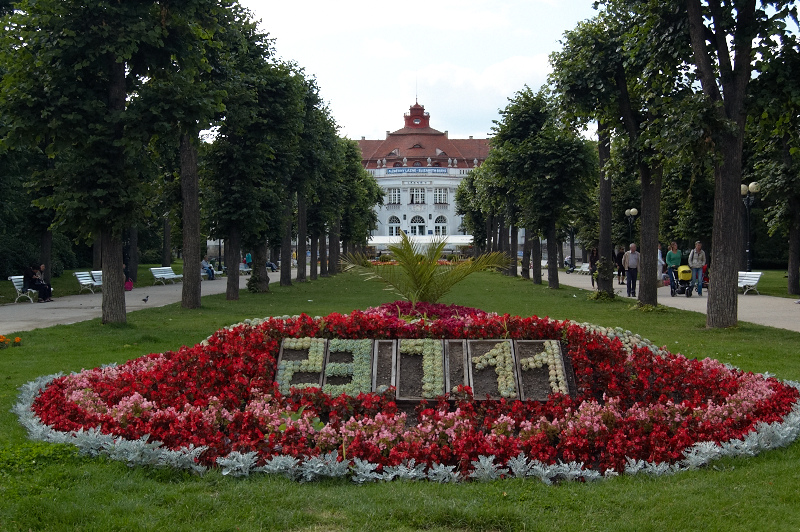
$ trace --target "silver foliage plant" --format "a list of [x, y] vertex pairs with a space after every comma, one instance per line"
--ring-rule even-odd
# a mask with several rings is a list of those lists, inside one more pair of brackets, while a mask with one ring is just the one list
[[[103, 434], [98, 427], [69, 432], [60, 432], [42, 423], [32, 410], [33, 400], [52, 380], [64, 374], [55, 374], [41, 377], [20, 387], [19, 399], [12, 409], [32, 440], [76, 445], [82, 454], [93, 457], [102, 455], [125, 462], [129, 467], [144, 466], [178, 468], [201, 474], [208, 469], [196, 462], [207, 447], [190, 445], [176, 450], [164, 449], [161, 442], [151, 441], [148, 435], [134, 441]], [[336, 451], [302, 460], [289, 456], [275, 456], [257, 468], [257, 452], [241, 453], [235, 451], [216, 460], [223, 474], [240, 478], [255, 473], [275, 474], [305, 483], [326, 477], [349, 477], [357, 484], [398, 479], [410, 481], [425, 480], [442, 483], [464, 481], [464, 476], [451, 465], [433, 464], [429, 467], [411, 460], [397, 466], [382, 467], [383, 472], [378, 472], [378, 465], [360, 459], [340, 460]], [[698, 469], [722, 457], [750, 457], [764, 451], [788, 446], [800, 436], [800, 401], [781, 422], [761, 423], [742, 439], [728, 441], [719, 445], [713, 442], [699, 442], [683, 451], [683, 459], [675, 464], [658, 463], [627, 459], [624, 474], [669, 475], [682, 471]], [[584, 468], [581, 462], [547, 464], [532, 460], [522, 453], [503, 464], [495, 464], [495, 456], [482, 456], [472, 462], [474, 469], [466, 478], [478, 481], [491, 481], [507, 476], [538, 479], [547, 485], [557, 481], [590, 481], [617, 476], [618, 472], [609, 469], [604, 473]], [[800, 382], [786, 381], [788, 385], [800, 389]]]

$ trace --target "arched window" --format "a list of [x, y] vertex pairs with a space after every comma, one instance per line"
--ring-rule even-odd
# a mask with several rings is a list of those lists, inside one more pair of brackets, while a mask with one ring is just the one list
[[448, 234], [447, 219], [445, 216], [439, 215], [435, 220], [434, 234], [438, 236], [445, 236]]
[[410, 229], [411, 235], [426, 235], [425, 227], [425, 223], [424, 218], [416, 214], [411, 220], [411, 224]]
[[389, 230], [389, 236], [400, 236], [400, 219], [396, 216], [390, 216], [387, 223]]
[[402, 167], [402, 163], [398, 162], [395, 162], [393, 165], [393, 167]]
[[413, 163], [413, 167], [421, 167], [422, 165], [422, 163], [418, 161], [416, 161]]

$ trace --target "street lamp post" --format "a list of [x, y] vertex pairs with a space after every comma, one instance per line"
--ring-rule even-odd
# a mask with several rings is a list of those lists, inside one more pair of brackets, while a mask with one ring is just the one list
[[756, 198], [756, 194], [760, 191], [760, 185], [756, 182], [752, 182], [748, 185], [742, 184], [740, 189], [743, 203], [746, 209], [747, 217], [747, 235], [746, 248], [747, 264], [746, 271], [751, 272], [751, 243], [750, 239], [751, 235], [750, 212]]
[[632, 229], [635, 219], [639, 212], [637, 208], [630, 208], [625, 211], [625, 215], [627, 218], [629, 225], [629, 243], [632, 242]]

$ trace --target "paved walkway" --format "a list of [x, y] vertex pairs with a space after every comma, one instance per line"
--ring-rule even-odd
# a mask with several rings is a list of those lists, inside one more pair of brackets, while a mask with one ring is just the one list
[[[84, 294], [59, 297], [55, 294], [54, 301], [47, 303], [31, 303], [26, 299], [20, 299], [18, 303], [0, 305], [0, 334], [5, 335], [12, 333], [63, 324], [69, 324], [102, 317], [102, 294], [98, 292], [94, 294], [85, 291]], [[163, 306], [180, 301], [182, 296], [182, 283], [163, 285], [159, 284], [151, 287], [138, 287], [130, 292], [125, 292], [127, 313], [150, 307]], [[228, 278], [222, 277], [211, 281], [202, 281], [201, 286], [201, 295], [225, 293]], [[246, 289], [247, 276], [239, 276], [240, 289]], [[271, 274], [270, 280], [275, 282], [278, 278]], [[146, 297], [148, 299], [146, 303], [142, 300]]]
[[[738, 294], [738, 320], [748, 322], [800, 332], [800, 304], [796, 304], [795, 299], [761, 295], [751, 291], [746, 296]], [[669, 286], [661, 286], [658, 290], [658, 304], [680, 309], [698, 312], [705, 314], [707, 310], [707, 292], [699, 297], [694, 293], [691, 298], [683, 295], [670, 296]], [[581, 288], [587, 290], [592, 290], [590, 275], [567, 274], [560, 270], [558, 279], [560, 284]], [[615, 275], [614, 286], [617, 295], [627, 299], [625, 286], [617, 284]], [[543, 270], [543, 276], [546, 283], [547, 273]]]
[[[102, 294], [85, 293], [80, 295], [57, 297], [51, 303], [33, 304], [26, 301], [15, 304], [0, 305], [0, 334], [4, 335], [49, 326], [74, 323], [101, 317]], [[800, 332], [800, 304], [796, 304], [794, 299], [758, 295], [751, 292], [746, 296], [738, 295], [738, 320]], [[132, 312], [150, 307], [167, 305], [181, 300], [182, 283], [139, 288], [125, 293], [127, 311]], [[706, 313], [707, 296], [698, 297], [695, 293], [690, 299], [684, 296], [670, 297], [669, 287], [660, 287], [658, 291], [659, 304], [685, 310]], [[565, 274], [562, 270], [559, 274], [559, 283], [591, 291], [591, 278], [587, 275]], [[202, 295], [225, 293], [227, 278], [220, 278], [212, 282], [203, 281], [201, 285]], [[615, 284], [616, 293], [624, 297], [625, 287]], [[246, 288], [247, 277], [240, 276], [240, 289]], [[141, 300], [148, 296], [147, 304]], [[271, 275], [273, 281], [278, 280]]]

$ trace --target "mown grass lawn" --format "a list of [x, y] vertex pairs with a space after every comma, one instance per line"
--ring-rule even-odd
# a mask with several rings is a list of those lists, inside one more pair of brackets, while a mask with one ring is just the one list
[[[312, 316], [363, 308], [396, 299], [379, 284], [349, 273], [290, 287], [273, 286], [270, 294], [254, 295], [242, 291], [240, 301], [227, 302], [222, 295], [204, 297], [201, 310], [185, 311], [178, 304], [130, 313], [127, 326], [101, 326], [99, 320], [20, 333], [24, 346], [0, 351], [0, 530], [571, 530], [787, 530], [800, 528], [800, 445], [768, 452], [752, 459], [723, 459], [706, 469], [665, 478], [623, 477], [592, 484], [566, 483], [550, 487], [533, 480], [449, 485], [398, 482], [356, 486], [342, 479], [303, 485], [272, 477], [228, 478], [213, 470], [201, 477], [182, 472], [128, 467], [118, 462], [78, 457], [71, 448], [29, 441], [10, 410], [20, 385], [44, 374], [73, 371], [196, 343], [220, 327], [249, 318], [305, 312]], [[623, 327], [690, 357], [713, 357], [749, 370], [775, 373], [779, 378], [800, 380], [800, 334], [744, 323], [731, 330], [706, 330], [704, 315], [670, 309], [645, 312], [634, 310], [630, 301], [588, 302], [586, 292], [568, 287], [555, 291], [517, 279], [486, 273], [475, 275], [457, 287], [444, 301], [503, 313], [546, 316]]]

